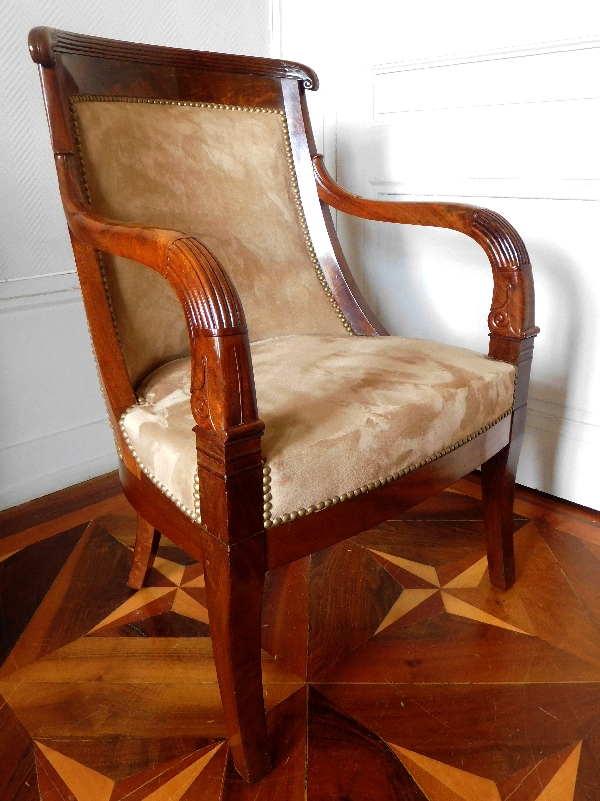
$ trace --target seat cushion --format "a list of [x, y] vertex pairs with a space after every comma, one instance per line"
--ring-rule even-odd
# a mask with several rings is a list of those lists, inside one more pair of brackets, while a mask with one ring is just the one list
[[[516, 368], [465, 349], [422, 340], [397, 337], [284, 336], [258, 341], [251, 346], [259, 415], [266, 425], [261, 449], [271, 481], [270, 496], [266, 498], [265, 526], [281, 523], [281, 518], [309, 512], [380, 482], [391, 480], [485, 429], [511, 411]], [[193, 518], [198, 519], [202, 506], [194, 485], [197, 480], [194, 423], [190, 408], [190, 359], [181, 359], [165, 364], [150, 374], [137, 389], [140, 402], [121, 417], [121, 427], [143, 470]]]

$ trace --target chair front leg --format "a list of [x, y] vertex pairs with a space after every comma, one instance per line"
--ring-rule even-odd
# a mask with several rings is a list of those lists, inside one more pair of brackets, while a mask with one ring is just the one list
[[509, 589], [515, 580], [514, 535], [513, 513], [516, 471], [524, 433], [526, 406], [522, 406], [513, 413], [510, 442], [501, 451], [482, 464], [482, 494], [484, 518], [484, 528], [491, 585], [503, 589]]
[[271, 770], [263, 694], [261, 659], [261, 616], [265, 569], [265, 543], [263, 534], [256, 535], [230, 547], [203, 531], [204, 563], [207, 601], [213, 648], [229, 743], [236, 769], [247, 782], [257, 782]]
[[157, 552], [160, 539], [160, 532], [156, 531], [142, 516], [138, 514], [137, 521], [137, 529], [132, 564], [127, 583], [129, 587], [138, 590], [142, 588], [145, 577], [148, 571], [152, 566], [153, 559]]

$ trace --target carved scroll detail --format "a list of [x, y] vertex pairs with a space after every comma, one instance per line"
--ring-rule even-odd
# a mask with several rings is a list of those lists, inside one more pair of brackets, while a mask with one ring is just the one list
[[488, 318], [488, 324], [490, 332], [501, 335], [521, 338], [523, 331], [522, 325], [516, 326], [515, 323], [520, 322], [520, 308], [522, 304], [519, 303], [519, 274], [514, 272], [502, 276], [503, 280], [495, 280], [491, 308]]

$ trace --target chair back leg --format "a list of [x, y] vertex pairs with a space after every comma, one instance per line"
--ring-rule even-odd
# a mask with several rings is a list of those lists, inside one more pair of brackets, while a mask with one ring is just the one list
[[482, 465], [482, 494], [484, 518], [484, 528], [490, 579], [492, 585], [502, 589], [509, 589], [515, 580], [514, 535], [513, 512], [516, 471], [524, 433], [526, 406], [522, 406], [513, 413], [510, 443]]
[[263, 534], [256, 535], [230, 547], [207, 533], [203, 532], [204, 563], [207, 601], [214, 656], [230, 748], [236, 769], [247, 782], [257, 782], [271, 770], [263, 694], [261, 656], [261, 616], [265, 571], [265, 542]]
[[132, 564], [127, 583], [129, 587], [137, 590], [141, 589], [147, 573], [152, 566], [153, 561], [157, 551], [160, 539], [160, 533], [141, 516], [138, 513], [137, 522], [137, 529]]

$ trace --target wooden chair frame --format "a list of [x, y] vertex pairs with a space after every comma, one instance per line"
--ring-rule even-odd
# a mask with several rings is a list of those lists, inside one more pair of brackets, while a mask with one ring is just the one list
[[[509, 587], [514, 580], [512, 509], [516, 467], [523, 437], [530, 367], [535, 333], [533, 284], [527, 251], [519, 235], [502, 217], [490, 211], [465, 205], [430, 202], [379, 202], [356, 197], [343, 190], [330, 178], [314, 148], [304, 91], [317, 88], [317, 77], [308, 67], [283, 61], [170, 49], [77, 35], [38, 27], [30, 32], [30, 54], [39, 67], [59, 182], [101, 380], [119, 453], [121, 480], [125, 494], [140, 516], [129, 586], [140, 588], [161, 531], [204, 565], [208, 608], [216, 666], [231, 750], [237, 770], [247, 782], [257, 781], [270, 770], [261, 670], [261, 603], [266, 572], [353, 536], [423, 501], [481, 465], [485, 532], [491, 582], [497, 587]], [[330, 207], [365, 219], [448, 228], [468, 235], [485, 250], [492, 268], [494, 290], [488, 322], [490, 335], [489, 357], [518, 366], [513, 413], [494, 426], [396, 480], [364, 488], [359, 496], [265, 529], [263, 518], [262, 422], [257, 408], [247, 330], [240, 298], [225, 269], [199, 241], [183, 232], [107, 220], [91, 213], [85, 199], [68, 101], [74, 95], [133, 96], [133, 84], [149, 98], [277, 108], [286, 113], [291, 149], [305, 216], [326, 283], [341, 313], [358, 336], [386, 335], [360, 294], [342, 254], [329, 211]], [[138, 467], [118, 425], [121, 414], [136, 401], [119, 346], [97, 260], [97, 252], [107, 252], [136, 261], [160, 273], [174, 289], [185, 313], [191, 346], [191, 405], [195, 424], [201, 497], [211, 500], [203, 505], [201, 526], [185, 515]]]

